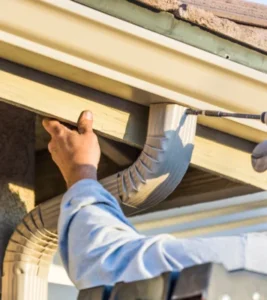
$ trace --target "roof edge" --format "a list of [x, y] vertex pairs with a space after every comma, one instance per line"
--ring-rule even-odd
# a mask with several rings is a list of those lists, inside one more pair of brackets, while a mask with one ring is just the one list
[[[45, 0], [36, 1], [30, 0], [22, 0], [11, 5], [10, 1], [4, 0], [0, 3], [3, 8], [0, 12], [1, 23], [0, 28], [0, 54], [3, 58], [20, 63], [63, 78], [86, 85], [98, 90], [147, 106], [153, 103], [169, 102], [199, 109], [210, 109], [230, 111], [239, 111], [251, 113], [259, 113], [263, 110], [267, 110], [266, 96], [267, 88], [267, 75], [218, 57], [120, 20], [114, 18], [72, 2]], [[253, 121], [228, 119], [217, 122], [203, 118], [198, 121], [204, 125], [256, 142], [264, 140], [266, 136], [266, 127]], [[30, 19], [25, 23], [29, 10], [41, 21], [37, 27], [34, 20]], [[50, 30], [47, 24], [55, 29]], [[84, 40], [87, 35], [91, 39]]]

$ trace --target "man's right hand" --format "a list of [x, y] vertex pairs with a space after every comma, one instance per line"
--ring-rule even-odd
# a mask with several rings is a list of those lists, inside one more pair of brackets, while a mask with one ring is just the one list
[[56, 120], [44, 119], [43, 121], [43, 125], [46, 130], [51, 136], [51, 140], [48, 146], [48, 148], [52, 156], [52, 158], [59, 168], [67, 184], [68, 188], [80, 180], [85, 179], [97, 179], [97, 170], [100, 158], [100, 149], [97, 137], [92, 130], [93, 118], [91, 111], [84, 111], [81, 115], [78, 121], [78, 131], [69, 129]]
[[254, 150], [252, 154], [252, 165], [255, 171], [261, 173], [267, 170], [267, 141], [263, 141], [265, 142], [260, 143]]

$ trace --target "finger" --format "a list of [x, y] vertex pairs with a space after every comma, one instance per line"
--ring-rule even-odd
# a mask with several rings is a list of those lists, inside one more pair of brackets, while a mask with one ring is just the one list
[[255, 171], [259, 172], [259, 173], [263, 172], [267, 170], [267, 141], [263, 141], [265, 142], [260, 143], [254, 150], [252, 154], [252, 165]]
[[88, 132], [92, 132], [93, 128], [92, 129], [93, 123], [93, 116], [92, 112], [88, 111], [83, 111], [80, 116], [78, 122], [78, 132], [81, 134], [83, 134]]
[[64, 125], [60, 124], [60, 122], [58, 121], [45, 118], [42, 122], [43, 126], [45, 129], [52, 137], [55, 136], [61, 135], [65, 128]]
[[48, 149], [51, 154], [53, 153], [55, 148], [53, 144], [51, 143], [53, 142], [49, 142], [48, 145]]

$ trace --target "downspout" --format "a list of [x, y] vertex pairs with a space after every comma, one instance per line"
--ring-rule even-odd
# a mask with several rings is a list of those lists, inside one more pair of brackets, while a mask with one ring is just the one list
[[181, 181], [189, 166], [192, 154], [196, 127], [196, 117], [191, 118], [185, 115], [185, 108], [174, 104], [155, 104], [150, 106], [148, 130], [145, 144], [141, 154], [135, 163], [128, 168], [116, 174], [109, 176], [101, 181], [102, 185], [124, 206], [129, 207], [129, 214], [146, 209], [157, 204], [165, 199], [171, 194]]
[[60, 202], [60, 197], [56, 198], [41, 204], [24, 217], [23, 221], [19, 224], [10, 239], [5, 254], [3, 267], [2, 288], [2, 300], [47, 300], [48, 294], [48, 273], [54, 255], [57, 249], [57, 223], [59, 214]]
[[[146, 143], [140, 156], [134, 164], [125, 170], [102, 180], [103, 186], [115, 196], [121, 204], [132, 209], [131, 213], [141, 209], [145, 209], [162, 201], [175, 189], [182, 179], [189, 165], [191, 158], [196, 127], [196, 116], [185, 116], [185, 108], [174, 104], [154, 104], [150, 108], [149, 122]], [[41, 204], [28, 214], [18, 226], [11, 237], [5, 253], [2, 282], [2, 300], [47, 300], [48, 284], [48, 271], [57, 247], [57, 223], [59, 214], [61, 197], [60, 196]]]

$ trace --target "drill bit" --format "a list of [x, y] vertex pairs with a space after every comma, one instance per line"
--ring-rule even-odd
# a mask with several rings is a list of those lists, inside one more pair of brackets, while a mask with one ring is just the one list
[[235, 113], [231, 113], [219, 111], [201, 110], [187, 109], [186, 114], [191, 115], [201, 115], [211, 117], [226, 117], [239, 118], [248, 119], [261, 120], [261, 122], [267, 125], [267, 112], [265, 112], [261, 114], [253, 114]]

